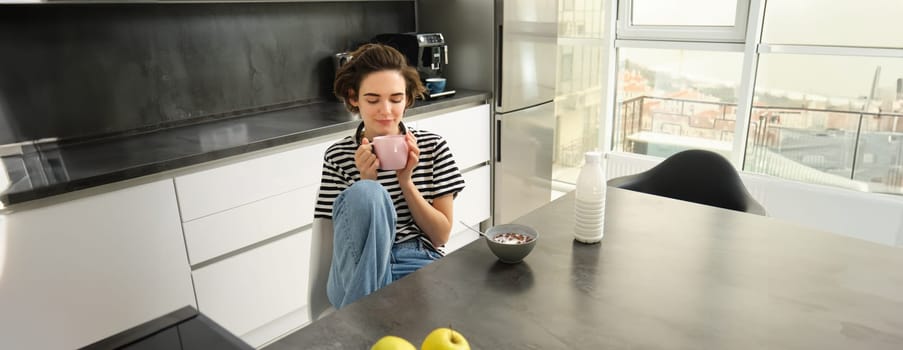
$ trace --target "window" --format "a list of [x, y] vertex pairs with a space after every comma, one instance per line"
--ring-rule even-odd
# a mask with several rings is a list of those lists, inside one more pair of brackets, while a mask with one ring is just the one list
[[685, 0], [681, 1], [665, 0], [635, 0], [633, 4], [633, 9], [630, 17], [632, 25], [643, 26], [651, 25], [664, 26], [734, 26], [736, 19], [737, 0]]
[[768, 0], [765, 15], [765, 23], [762, 41], [771, 44], [866, 47], [880, 47], [903, 48], [903, 36], [899, 35], [899, 23], [903, 15], [903, 7], [900, 0], [832, 0], [827, 2], [823, 0]]
[[663, 0], [624, 0], [619, 6], [617, 39], [666, 40], [700, 41], [717, 42], [742, 42], [745, 37], [749, 0], [685, 0], [681, 1]]
[[795, 180], [877, 192], [902, 193], [903, 145], [901, 138], [903, 128], [903, 59], [894, 57], [874, 57], [813, 54], [785, 54], [763, 53], [759, 60], [753, 106], [750, 118], [744, 170], [772, 175]]
[[903, 194], [903, 38], [895, 27], [903, 12], [898, 0], [767, 0], [747, 1], [689, 0], [676, 2], [663, 0], [624, 0], [619, 3], [616, 43], [618, 60], [615, 106], [610, 106], [613, 113], [612, 150], [665, 157], [684, 148], [707, 148], [724, 153], [745, 171], [807, 182], [874, 192]]
[[694, 0], [678, 1], [656, 0], [625, 0], [620, 3], [616, 45], [618, 61], [618, 69], [616, 77], [615, 116], [611, 145], [615, 150], [662, 157], [690, 148], [704, 148], [721, 153], [730, 158], [734, 153], [734, 138], [744, 60], [744, 46], [736, 43], [745, 41], [749, 0]]
[[897, 0], [841, 0], [828, 3], [812, 0], [769, 0], [765, 8], [762, 41], [760, 45], [749, 123], [744, 170], [795, 180], [867, 191], [903, 194], [903, 71], [903, 38], [896, 34], [895, 23], [903, 14]]
[[743, 56], [741, 52], [727, 52], [702, 50], [629, 48], [619, 48], [619, 52], [616, 102], [617, 106], [614, 141], [615, 150], [664, 157], [690, 148], [701, 148], [721, 153], [730, 159], [736, 120], [738, 87], [740, 80]]

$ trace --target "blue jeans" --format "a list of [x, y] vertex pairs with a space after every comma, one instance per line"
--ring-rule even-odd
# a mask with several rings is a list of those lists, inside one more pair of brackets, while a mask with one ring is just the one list
[[327, 295], [331, 303], [339, 309], [440, 258], [440, 254], [434, 251], [418, 239], [393, 244], [395, 238], [396, 214], [394, 206], [389, 194], [377, 181], [363, 180], [357, 182], [345, 190], [336, 198], [333, 209], [334, 240], [333, 253], [327, 284]]

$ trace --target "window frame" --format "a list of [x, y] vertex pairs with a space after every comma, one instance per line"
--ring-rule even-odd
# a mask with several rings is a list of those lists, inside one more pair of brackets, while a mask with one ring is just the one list
[[738, 26], [732, 27], [729, 39], [718, 39], [717, 35], [702, 36], [698, 35], [686, 36], [692, 34], [705, 34], [701, 32], [683, 33], [684, 38], [678, 38], [682, 35], [668, 33], [675, 26], [656, 26], [655, 30], [649, 31], [642, 28], [629, 28], [627, 21], [622, 21], [617, 18], [629, 18], [627, 9], [632, 9], [633, 0], [610, 1], [612, 17], [617, 16], [610, 27], [611, 35], [607, 37], [612, 42], [606, 91], [606, 113], [610, 113], [607, 119], [605, 138], [602, 144], [609, 151], [614, 149], [614, 134], [616, 127], [614, 120], [618, 112], [616, 98], [619, 55], [619, 48], [638, 48], [642, 47], [722, 51], [736, 51], [741, 48], [744, 57], [738, 96], [736, 116], [737, 119], [731, 161], [738, 169], [742, 169], [745, 162], [747, 129], [752, 101], [752, 94], [755, 84], [756, 69], [758, 61], [758, 44], [761, 39], [765, 5], [765, 0], [738, 0], [738, 9], [742, 8], [742, 12], [737, 13], [737, 23], [743, 22], [742, 31]]
[[727, 42], [742, 43], [746, 40], [750, 5], [750, 0], [737, 0], [734, 26], [707, 26], [641, 25], [633, 24], [632, 18], [634, 2], [643, 0], [621, 0], [621, 6], [618, 6], [617, 29], [616, 39], [645, 40], [668, 40], [714, 42]]

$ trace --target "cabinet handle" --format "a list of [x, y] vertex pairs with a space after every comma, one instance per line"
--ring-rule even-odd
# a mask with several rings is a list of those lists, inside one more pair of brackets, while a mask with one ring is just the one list
[[497, 79], [496, 84], [496, 89], [497, 93], [496, 98], [497, 107], [502, 107], [502, 97], [503, 81], [502, 76], [503, 48], [504, 44], [503, 39], [503, 25], [499, 25], [498, 28], [497, 41], [498, 39], [498, 58], [496, 62], [496, 75]]
[[502, 126], [502, 122], [499, 118], [499, 120], [497, 120], [496, 131], [497, 134], [496, 141], [497, 150], [496, 155], [496, 162], [501, 162], [502, 149], [501, 144], [502, 144], [501, 140], [502, 132], [501, 128]]

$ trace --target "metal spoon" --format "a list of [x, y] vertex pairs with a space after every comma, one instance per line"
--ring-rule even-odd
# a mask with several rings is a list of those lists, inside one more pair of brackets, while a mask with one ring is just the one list
[[487, 239], [492, 239], [488, 235], [481, 231], [473, 228], [466, 223], [462, 221], [459, 221], [460, 223], [470, 230], [471, 230], [478, 233]]

